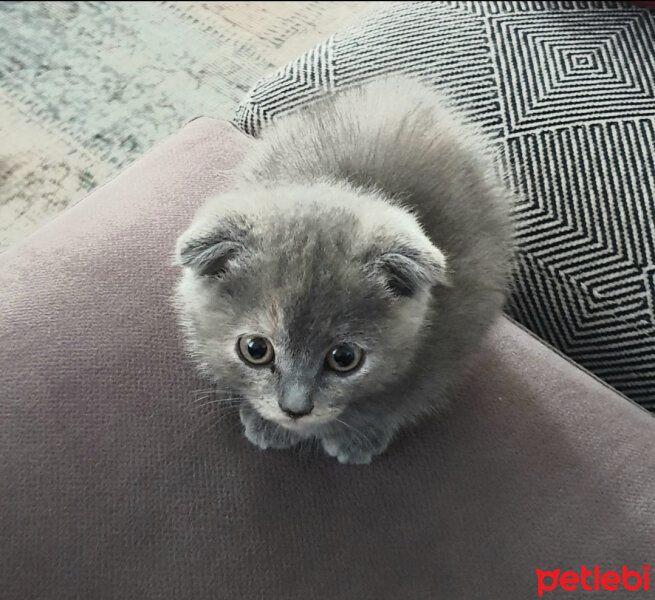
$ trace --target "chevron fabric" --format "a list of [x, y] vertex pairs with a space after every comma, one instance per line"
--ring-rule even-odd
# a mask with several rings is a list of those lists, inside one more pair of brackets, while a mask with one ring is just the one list
[[655, 89], [655, 12], [617, 2], [401, 2], [381, 7], [258, 83], [241, 104], [234, 122], [253, 136], [272, 118], [308, 103], [329, 92], [393, 71], [413, 74], [443, 90], [469, 120], [478, 124], [499, 150], [499, 168], [518, 194], [515, 209], [519, 249], [513, 294], [506, 309], [510, 315], [584, 367], [647, 408], [655, 410]]

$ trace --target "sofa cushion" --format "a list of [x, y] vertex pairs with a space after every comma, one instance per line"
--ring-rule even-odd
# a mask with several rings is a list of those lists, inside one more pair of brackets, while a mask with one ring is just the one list
[[401, 71], [413, 74], [445, 92], [466, 117], [484, 131], [499, 151], [501, 172], [519, 193], [515, 211], [519, 248], [515, 290], [507, 309], [510, 315], [572, 358], [641, 404], [655, 410], [655, 219], [653, 211], [655, 172], [652, 150], [655, 146], [655, 12], [618, 2], [404, 2], [381, 7], [258, 83], [241, 105], [235, 123], [254, 136], [269, 120], [312, 101], [325, 94], [386, 73]]
[[365, 599], [501, 598], [522, 600], [537, 594], [537, 569], [580, 569], [582, 564], [608, 569], [640, 569], [655, 547], [655, 464], [655, 422], [650, 415], [557, 354], [506, 318], [499, 319], [450, 411], [403, 434], [385, 454], [366, 467], [346, 466], [316, 452], [260, 451], [244, 440], [237, 415], [203, 402], [208, 383], [198, 378], [185, 356], [170, 301], [178, 270], [171, 265], [174, 242], [203, 198], [224, 189], [248, 139], [227, 124], [200, 118], [22, 243], [0, 255], [0, 573], [3, 599], [134, 599], [181, 600], [274, 598]]

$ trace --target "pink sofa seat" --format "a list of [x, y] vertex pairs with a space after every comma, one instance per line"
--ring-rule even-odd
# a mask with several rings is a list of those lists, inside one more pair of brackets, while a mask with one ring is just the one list
[[[633, 569], [652, 562], [655, 545], [655, 420], [648, 414], [502, 317], [488, 337], [472, 378], [463, 385], [452, 411], [401, 436], [384, 456], [365, 467], [344, 466], [316, 452], [259, 451], [243, 439], [237, 415], [194, 405], [195, 390], [207, 388], [184, 356], [170, 300], [177, 272], [171, 261], [175, 241], [204, 197], [225, 189], [248, 140], [227, 123], [199, 118], [30, 238], [0, 256], [0, 597], [7, 599], [302, 599], [524, 599], [537, 597], [537, 569]], [[626, 591], [584, 592], [551, 591], [546, 598], [623, 598]], [[628, 598], [651, 597], [641, 590]]]

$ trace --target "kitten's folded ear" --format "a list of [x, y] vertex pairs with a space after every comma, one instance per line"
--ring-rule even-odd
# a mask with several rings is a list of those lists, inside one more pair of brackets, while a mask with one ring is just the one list
[[395, 247], [382, 251], [369, 265], [369, 270], [373, 271], [377, 277], [382, 277], [387, 288], [397, 297], [411, 297], [422, 291], [427, 291], [435, 285], [442, 285], [448, 287], [453, 287], [449, 276], [446, 258], [441, 251], [429, 243], [419, 247], [404, 243], [400, 243]]
[[245, 251], [244, 241], [246, 232], [243, 227], [227, 219], [213, 231], [199, 236], [187, 233], [183, 234], [178, 241], [176, 251], [176, 264], [193, 269], [198, 275], [219, 277], [225, 274], [229, 269], [229, 263]]

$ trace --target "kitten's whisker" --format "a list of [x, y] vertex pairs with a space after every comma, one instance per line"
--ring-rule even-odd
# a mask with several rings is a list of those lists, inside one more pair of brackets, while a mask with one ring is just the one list
[[191, 395], [196, 396], [206, 394], [213, 394], [218, 392], [221, 391], [214, 388], [209, 389], [199, 390], [194, 390], [188, 393]]
[[239, 411], [228, 411], [230, 412], [225, 412], [212, 422], [207, 432], [217, 427], [221, 422], [226, 420], [234, 416], [238, 416]]
[[205, 388], [201, 388], [194, 390], [189, 390], [190, 393], [197, 392], [208, 392], [220, 390], [221, 391], [227, 391], [231, 389], [232, 388], [221, 388], [216, 386], [212, 386], [212, 387]]
[[334, 420], [340, 423], [349, 428], [359, 435], [368, 443], [371, 448], [374, 448], [374, 446], [370, 439], [364, 434], [356, 428], [345, 422], [337, 418]]
[[205, 397], [216, 396], [222, 396], [227, 395], [230, 397], [242, 397], [242, 395], [238, 394], [228, 390], [223, 391], [219, 391], [213, 390], [215, 391], [208, 391], [203, 394], [198, 393], [193, 396], [192, 401], [196, 401]]
[[214, 415], [218, 418], [213, 418], [209, 420], [209, 422], [203, 420], [202, 422], [195, 431], [195, 435], [203, 436], [207, 434], [216, 428], [220, 423], [220, 422], [232, 417], [238, 416], [239, 412], [238, 410], [225, 410], [227, 411], [221, 411], [218, 415]]
[[189, 400], [193, 403], [197, 403], [212, 397], [219, 399], [243, 399], [246, 397], [244, 395], [226, 391], [221, 393], [207, 393], [203, 395], [199, 395], [196, 397]]
[[215, 397], [214, 394], [205, 394], [205, 395], [197, 397], [198, 398], [191, 399], [190, 403], [193, 404]]
[[211, 395], [205, 395], [203, 396], [192, 400], [193, 403], [201, 401], [211, 397]]
[[201, 404], [196, 405], [192, 408], [197, 409], [209, 406], [214, 405], [229, 407], [236, 406], [240, 405], [244, 400], [240, 398], [228, 398], [226, 399], [216, 399], [205, 402]]
[[210, 398], [214, 398], [210, 401], [215, 402], [237, 401], [241, 401], [246, 398], [242, 396], [229, 396], [215, 397], [208, 395], [197, 399], [198, 402]]
[[199, 397], [214, 396], [221, 396], [226, 395], [233, 397], [237, 396], [241, 396], [244, 394], [239, 394], [232, 390], [224, 389], [226, 390], [216, 389], [209, 390], [198, 390], [190, 394], [193, 398], [195, 402]]

